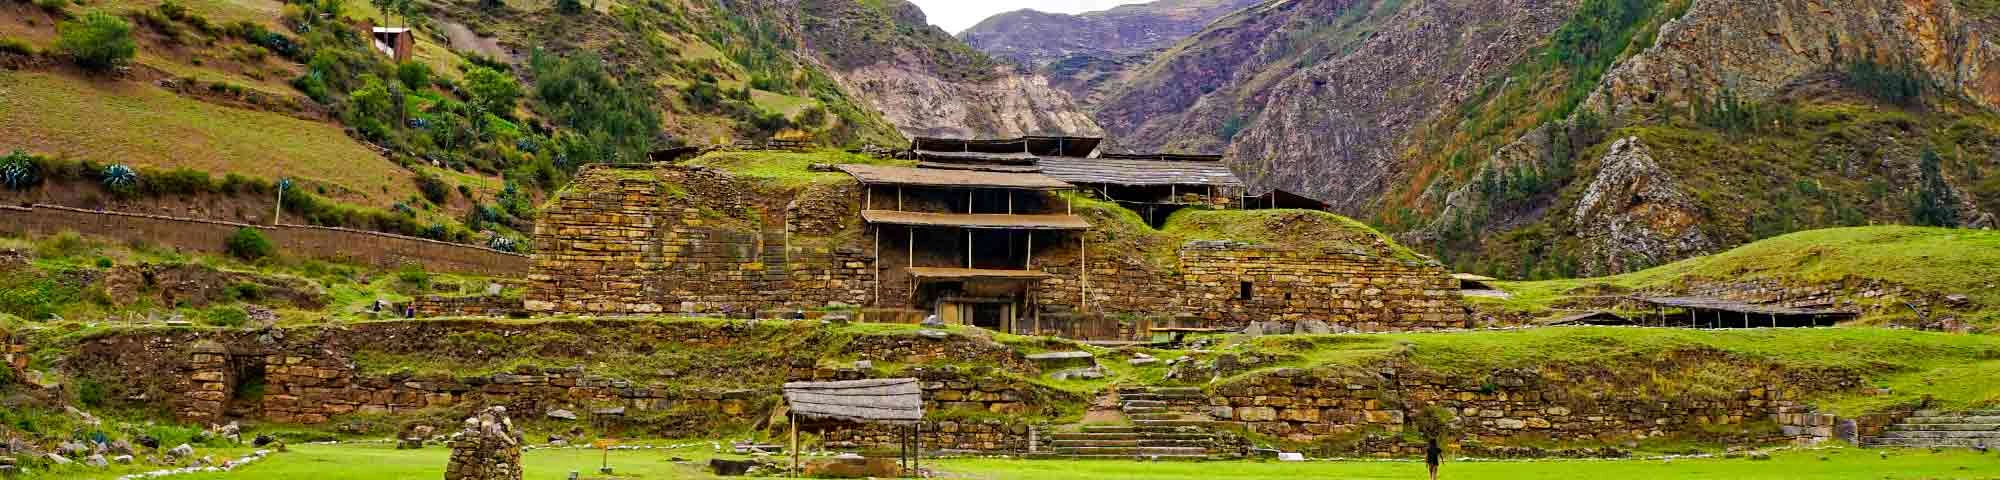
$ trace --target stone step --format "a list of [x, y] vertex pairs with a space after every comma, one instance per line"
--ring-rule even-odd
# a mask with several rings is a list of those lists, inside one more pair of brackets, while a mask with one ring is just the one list
[[1121, 407], [1122, 411], [1127, 414], [1137, 414], [1152, 413], [1169, 412], [1173, 410], [1165, 407], [1147, 406], [1128, 406]]
[[1207, 427], [1212, 426], [1215, 422], [1211, 420], [1197, 420], [1178, 419], [1174, 420], [1135, 420], [1131, 421], [1137, 426], [1144, 427]]
[[1903, 419], [1901, 423], [1908, 424], [2000, 424], [2000, 416], [1914, 416]]
[[1178, 412], [1157, 412], [1155, 413], [1128, 413], [1127, 418], [1136, 421], [1160, 421], [1183, 420], [1208, 420], [1205, 415], [1198, 416], [1192, 413]]
[[1087, 441], [1073, 440], [1059, 440], [1050, 442], [1045, 446], [1053, 448], [1080, 448], [1103, 447], [1132, 448], [1211, 448], [1217, 443], [1211, 439], [1191, 439], [1189, 440], [1091, 440]]
[[1977, 439], [2000, 440], [2000, 431], [1905, 431], [1889, 430], [1882, 433], [1882, 438], [1934, 439]]
[[1119, 392], [1177, 394], [1203, 394], [1202, 388], [1197, 387], [1154, 387], [1126, 386], [1119, 388]]
[[1934, 410], [1918, 410], [1911, 415], [1914, 417], [1930, 417], [1953, 416], [2000, 416], [2000, 410], [1990, 409], [1984, 409], [1982, 410], [1950, 411]]
[[2000, 423], [1903, 423], [1889, 426], [1887, 430], [1896, 431], [1993, 431], [2000, 430]]
[[[1208, 433], [1198, 428], [1190, 429], [1186, 427], [1202, 427], [1208, 425], [1157, 425], [1139, 424], [1135, 421], [1135, 425], [1093, 425], [1083, 426], [1080, 431], [1084, 433], [1164, 434], [1185, 433], [1193, 433], [1204, 434]], [[1159, 421], [1147, 421], [1151, 422], [1161, 422]]]
[[1988, 439], [1921, 439], [1899, 438], [1865, 437], [1860, 440], [1861, 446], [1876, 447], [1904, 447], [1923, 448], [1936, 447], [1969, 448], [1982, 445], [1989, 447], [1993, 447], [2000, 444]]
[[1214, 440], [1216, 436], [1202, 432], [1156, 432], [1156, 434], [1050, 434], [1049, 438], [1058, 442], [1065, 440], [1078, 440], [1078, 442], [1090, 442], [1090, 440], [1106, 440], [1106, 442], [1122, 442], [1122, 440]]
[[1142, 457], [1138, 457], [1134, 455], [1060, 454], [1052, 452], [1039, 452], [1022, 455], [1023, 459], [1052, 459], [1075, 460], [1110, 460], [1131, 461], [1136, 458], [1148, 460], [1167, 461], [1208, 461], [1223, 460], [1227, 458], [1214, 455], [1157, 455]]
[[1053, 453], [1072, 455], [1114, 455], [1137, 456], [1169, 456], [1174, 455], [1197, 456], [1205, 456], [1209, 454], [1205, 447], [1055, 447]]
[[1168, 402], [1156, 400], [1137, 400], [1121, 398], [1121, 403], [1123, 408], [1164, 408], [1169, 406]]

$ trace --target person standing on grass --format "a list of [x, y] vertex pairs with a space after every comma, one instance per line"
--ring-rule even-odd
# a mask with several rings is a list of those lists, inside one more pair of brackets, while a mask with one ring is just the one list
[[1439, 468], [1441, 461], [1442, 450], [1438, 438], [1434, 435], [1430, 435], [1427, 440], [1427, 446], [1425, 452], [1426, 462], [1431, 480], [1438, 480], [1439, 476]]

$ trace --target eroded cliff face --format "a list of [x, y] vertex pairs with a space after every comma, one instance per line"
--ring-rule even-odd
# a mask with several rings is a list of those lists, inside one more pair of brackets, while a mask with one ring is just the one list
[[1642, 140], [1635, 136], [1614, 141], [1600, 161], [1600, 168], [1590, 180], [1575, 208], [1572, 219], [1576, 232], [1590, 247], [1586, 262], [1608, 271], [1627, 271], [1664, 263], [1670, 260], [1711, 253], [1716, 245], [1701, 228], [1707, 220], [1701, 208], [1675, 176], [1659, 166]]
[[960, 38], [979, 50], [1024, 66], [1050, 79], [1051, 85], [1070, 94], [1079, 104], [1089, 109], [1130, 78], [1134, 70], [1145, 65], [1154, 55], [1202, 29], [1217, 18], [1266, 0], [1163, 0], [1154, 2], [1119, 6], [1108, 10], [1072, 15], [1023, 10], [996, 15], [960, 34]]
[[946, 80], [909, 64], [885, 62], [837, 73], [836, 78], [879, 111], [906, 136], [999, 138], [1031, 135], [1103, 136], [1103, 131], [1062, 92], [1050, 87], [1046, 78], [1003, 68], [993, 78], [974, 82]]
[[[1376, 201], [1387, 184], [1409, 174], [1395, 169], [1398, 142], [1433, 117], [1449, 114], [1484, 84], [1494, 81], [1560, 24], [1574, 4], [1565, 0], [1507, 0], [1499, 1], [1439, 1], [1408, 4], [1375, 24], [1379, 27], [1350, 50], [1300, 70], [1255, 96], [1263, 98], [1261, 112], [1248, 121], [1227, 152], [1255, 182], [1304, 193], [1330, 202], [1340, 211], [1359, 214]], [[1174, 126], [1157, 126], [1169, 131], [1204, 127], [1193, 121]], [[1364, 2], [1344, 5], [1349, 8], [1378, 7]]]
[[1050, 87], [1046, 79], [996, 61], [928, 23], [920, 9], [902, 0], [867, 2], [851, 0], [803, 0], [798, 6], [803, 12], [801, 33], [806, 47], [828, 64], [836, 82], [879, 112], [905, 136], [1011, 137], [1029, 134], [1099, 136], [1103, 131], [1071, 101], [1067, 94]]
[[1682, 17], [1663, 26], [1655, 45], [1617, 65], [1605, 78], [1589, 100], [1595, 107], [1620, 115], [1643, 114], [1654, 106], [1682, 109], [1725, 88], [1753, 101], [1766, 99], [1806, 77], [1838, 69], [1845, 63], [1868, 57], [1885, 64], [1906, 64], [1918, 67], [1941, 92], [1965, 97], [1990, 110], [2000, 104], [2000, 53], [1991, 42], [1992, 19], [1975, 19], [1960, 11], [1952, 0], [1877, 0], [1733, 1], [1696, 0]]

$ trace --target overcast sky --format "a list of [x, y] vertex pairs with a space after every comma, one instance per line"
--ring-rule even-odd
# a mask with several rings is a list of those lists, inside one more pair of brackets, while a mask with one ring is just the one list
[[929, 21], [955, 35], [993, 15], [1025, 8], [1054, 13], [1078, 13], [1103, 10], [1122, 4], [1145, 3], [1150, 0], [910, 0], [924, 11]]

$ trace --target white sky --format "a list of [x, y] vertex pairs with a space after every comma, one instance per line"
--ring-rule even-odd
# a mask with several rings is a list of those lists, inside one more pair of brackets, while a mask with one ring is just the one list
[[924, 11], [929, 21], [954, 35], [993, 15], [1025, 8], [1054, 13], [1079, 13], [1104, 10], [1123, 4], [1144, 3], [1152, 0], [910, 0]]

